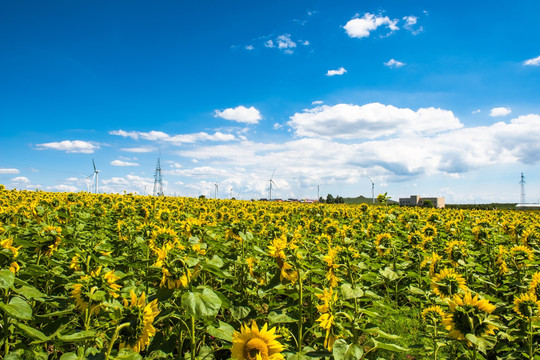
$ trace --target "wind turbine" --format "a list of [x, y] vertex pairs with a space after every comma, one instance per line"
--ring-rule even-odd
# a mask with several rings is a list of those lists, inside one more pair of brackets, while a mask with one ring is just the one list
[[94, 190], [97, 195], [98, 192], [98, 175], [100, 171], [101, 170], [97, 170], [94, 160], [93, 158], [92, 161], [94, 170], [93, 177], [94, 186]]
[[215, 183], [214, 182], [215, 192], [215, 199], [217, 199], [217, 195], [218, 189], [219, 189], [217, 179]]
[[275, 171], [275, 169], [274, 169], [271, 177], [269, 181], [269, 201], [273, 200], [272, 199], [272, 185], [276, 185], [274, 181], [273, 182], [273, 178]]
[[367, 177], [370, 181], [372, 185], [372, 204], [374, 204], [374, 188], [375, 184], [372, 179], [368, 176]]

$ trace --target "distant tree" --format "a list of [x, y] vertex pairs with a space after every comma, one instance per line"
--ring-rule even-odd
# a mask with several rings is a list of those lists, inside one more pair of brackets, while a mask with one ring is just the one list
[[428, 199], [429, 200], [424, 200], [422, 206], [426, 208], [433, 208], [434, 206], [432, 201]]
[[334, 197], [330, 194], [327, 194], [326, 203], [331, 204], [333, 204], [335, 201]]
[[206, 196], [205, 195], [201, 195], [200, 194], [199, 199], [206, 199]]
[[321, 203], [325, 203], [325, 199], [321, 196], [319, 199], [320, 204]]
[[343, 204], [344, 202], [344, 201], [343, 197], [342, 197], [338, 195], [335, 199], [335, 203], [338, 204]]

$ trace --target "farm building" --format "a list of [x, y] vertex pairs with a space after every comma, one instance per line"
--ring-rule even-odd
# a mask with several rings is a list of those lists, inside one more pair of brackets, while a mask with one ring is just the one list
[[418, 195], [412, 195], [408, 198], [399, 198], [399, 202], [400, 206], [424, 206], [424, 203], [428, 201], [436, 208], [445, 208], [445, 202], [444, 197], [422, 197]]

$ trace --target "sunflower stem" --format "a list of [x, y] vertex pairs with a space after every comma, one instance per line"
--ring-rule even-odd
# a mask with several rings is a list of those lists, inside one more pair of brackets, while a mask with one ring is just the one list
[[301, 352], [302, 348], [303, 338], [303, 325], [302, 321], [303, 313], [303, 292], [302, 281], [301, 272], [298, 266], [297, 266], [296, 270], [297, 270], [298, 279], [299, 303], [299, 309], [298, 330], [298, 337], [297, 341], [298, 347], [298, 352]]
[[529, 355], [529, 359], [533, 359], [533, 334], [532, 323], [532, 319], [530, 316], [528, 319], [528, 339]]
[[120, 330], [128, 326], [130, 326], [130, 323], [129, 322], [118, 325], [115, 329], [115, 331], [112, 338], [111, 337], [111, 341], [109, 344], [105, 358], [105, 360], [108, 360], [113, 347], [118, 337]]

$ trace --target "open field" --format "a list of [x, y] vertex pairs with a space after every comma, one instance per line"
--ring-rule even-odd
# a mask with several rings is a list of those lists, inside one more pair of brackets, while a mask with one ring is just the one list
[[0, 187], [0, 289], [0, 356], [6, 359], [229, 359], [232, 355], [241, 360], [314, 359], [532, 359], [540, 343], [538, 316], [540, 312], [539, 214], [517, 211], [403, 208], [392, 206], [303, 204], [76, 193], [8, 191]]

